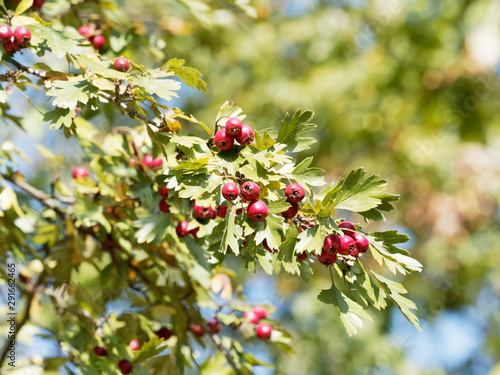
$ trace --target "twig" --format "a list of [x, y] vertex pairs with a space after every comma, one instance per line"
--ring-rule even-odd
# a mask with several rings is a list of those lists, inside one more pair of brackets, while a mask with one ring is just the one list
[[10, 62], [14, 65], [20, 70], [37, 76], [45, 79], [49, 77], [47, 72], [36, 69], [35, 69], [28, 67], [25, 66], [16, 61], [17, 60], [10, 59]]

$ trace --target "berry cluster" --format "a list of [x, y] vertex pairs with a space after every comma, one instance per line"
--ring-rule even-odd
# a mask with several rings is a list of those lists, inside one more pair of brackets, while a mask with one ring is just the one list
[[17, 27], [14, 31], [7, 25], [0, 25], [0, 42], [2, 46], [6, 53], [12, 54], [21, 49], [22, 48], [27, 47], [30, 42], [31, 38], [31, 32], [27, 28], [23, 26]]
[[89, 40], [93, 47], [97, 50], [101, 49], [105, 44], [106, 43], [106, 39], [102, 34], [102, 30], [98, 30], [94, 24], [89, 24], [91, 25], [85, 25], [81, 26], [78, 30], [78, 33], [83, 37]]
[[255, 331], [258, 338], [264, 341], [268, 341], [270, 338], [273, 330], [271, 326], [266, 323], [262, 323], [258, 324], [260, 320], [267, 318], [267, 312], [264, 307], [260, 306], [255, 306], [253, 309], [244, 313], [243, 317], [253, 324], [256, 324]]
[[249, 125], [243, 124], [237, 117], [232, 117], [227, 120], [225, 127], [217, 131], [214, 137], [214, 141], [216, 146], [219, 150], [224, 151], [231, 149], [233, 147], [235, 139], [240, 144], [244, 146], [248, 145], [252, 143], [254, 139], [254, 133], [252, 129]]
[[[222, 328], [222, 324], [218, 319], [214, 317], [208, 321], [206, 325], [207, 325], [209, 332], [214, 334], [218, 334]], [[195, 335], [199, 337], [203, 337], [206, 333], [204, 328], [200, 325], [196, 324], [191, 326], [191, 330]]]

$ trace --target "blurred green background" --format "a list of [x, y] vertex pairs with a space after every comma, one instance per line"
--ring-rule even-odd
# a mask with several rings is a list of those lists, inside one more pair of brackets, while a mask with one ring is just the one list
[[[133, 21], [132, 26], [150, 42], [155, 33], [167, 42], [157, 44], [158, 50], [136, 47], [126, 56], [151, 68], [173, 57], [186, 58], [186, 65], [199, 69], [208, 84], [208, 94], [184, 88], [175, 104], [206, 123], [212, 120], [223, 101], [232, 100], [244, 109], [249, 124], [258, 128], [276, 127], [285, 112], [300, 108], [315, 110], [318, 142], [311, 153], [316, 159], [316, 165], [325, 169], [329, 183], [361, 166], [388, 180], [390, 192], [402, 194], [395, 210], [387, 216], [389, 222], [371, 223], [364, 228], [368, 231], [397, 228], [413, 237], [407, 248], [424, 266], [424, 272], [407, 277], [404, 283], [417, 306], [423, 332], [416, 331], [394, 308], [372, 313], [375, 322], [366, 322], [358, 337], [348, 338], [334, 309], [315, 300], [319, 290], [329, 287], [329, 276], [325, 268], [317, 268], [316, 277], [307, 284], [297, 277], [283, 274], [271, 280], [263, 274], [249, 275], [246, 284], [249, 300], [260, 303], [266, 300], [280, 307], [274, 316], [295, 333], [295, 357], [269, 352], [266, 345], [254, 347], [259, 356], [276, 364], [276, 374], [500, 374], [500, 113], [500, 0], [354, 0], [350, 1], [290, 0], [255, 0], [256, 18], [227, 6], [226, 2], [211, 1], [214, 11], [195, 10], [196, 17], [178, 2], [154, 0], [121, 0], [119, 9]], [[352, 221], [360, 222], [363, 218], [351, 216]], [[20, 135], [11, 127], [13, 139]], [[183, 2], [194, 7], [194, 0]], [[264, 369], [259, 374], [275, 373]], [[194, 127], [182, 131], [197, 132]], [[121, 117], [122, 125], [130, 121]]]

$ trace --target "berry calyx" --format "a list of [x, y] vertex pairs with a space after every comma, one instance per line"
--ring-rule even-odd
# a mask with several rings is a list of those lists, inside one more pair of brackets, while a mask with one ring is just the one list
[[290, 219], [296, 216], [297, 212], [298, 214], [299, 207], [297, 203], [289, 202], [291, 206], [285, 211], [281, 214], [285, 217]]
[[170, 206], [165, 200], [161, 200], [159, 203], [159, 208], [161, 212], [166, 213], [170, 212]]
[[262, 221], [267, 217], [268, 213], [268, 208], [266, 204], [262, 201], [260, 200], [256, 200], [249, 204], [248, 209], [248, 217], [253, 221], [258, 222]]
[[251, 202], [256, 200], [259, 198], [260, 192], [260, 187], [254, 182], [248, 181], [242, 184], [240, 194], [242, 198], [246, 200]]
[[118, 364], [118, 366], [123, 374], [129, 374], [132, 372], [133, 366], [131, 362], [125, 359], [122, 359]]
[[215, 318], [212, 318], [207, 324], [207, 326], [212, 333], [217, 334], [219, 333], [222, 327], [222, 323]]
[[344, 233], [345, 234], [352, 237], [356, 230], [355, 226], [350, 222], [348, 221], [344, 221], [339, 224], [338, 223], [338, 227], [342, 229]]
[[129, 69], [130, 65], [127, 59], [123, 58], [124, 57], [119, 57], [114, 61], [113, 68], [118, 71], [125, 72], [127, 72]]
[[4, 43], [11, 42], [11, 39], [13, 35], [13, 33], [10, 27], [6, 25], [1, 25], [0, 28], [0, 43]]
[[253, 308], [253, 312], [261, 319], [265, 319], [267, 316], [267, 312], [264, 307], [260, 306], [256, 306]]
[[326, 266], [328, 266], [334, 264], [336, 260], [336, 254], [334, 254], [328, 251], [323, 250], [321, 254], [317, 256], [318, 261], [322, 264]]
[[227, 183], [223, 186], [222, 190], [222, 194], [225, 199], [229, 201], [234, 201], [232, 200], [238, 199], [237, 198], [239, 194], [239, 190], [237, 186], [235, 184], [231, 183]]
[[347, 255], [351, 254], [354, 249], [356, 249], [356, 244], [353, 238], [347, 235], [344, 235], [340, 236], [340, 246], [339, 253], [343, 255]]
[[72, 171], [72, 175], [74, 179], [83, 178], [85, 178], [89, 176], [89, 172], [88, 171], [85, 167], [80, 166], [76, 166]]
[[264, 247], [268, 252], [273, 253], [277, 252], [279, 250], [277, 249], [271, 249], [268, 244], [266, 239], [264, 239], [263, 244]]
[[97, 35], [95, 36], [90, 38], [91, 43], [96, 50], [98, 50], [102, 48], [106, 42], [106, 38], [102, 35]]
[[176, 233], [179, 238], [184, 238], [189, 234], [189, 230], [187, 229], [189, 224], [187, 221], [182, 221], [177, 225], [176, 229]]
[[217, 206], [216, 211], [216, 216], [220, 217], [221, 218], [225, 218], [227, 213], [227, 209], [230, 207], [221, 205], [222, 206]]
[[218, 130], [216, 134], [215, 135], [214, 140], [215, 144], [219, 150], [225, 151], [231, 149], [234, 144], [234, 137], [227, 133], [227, 132], [225, 128]]
[[83, 25], [78, 29], [78, 33], [83, 37], [87, 39], [88, 39], [92, 36], [92, 32], [89, 26], [85, 25]]
[[359, 233], [354, 233], [352, 237], [354, 240], [356, 244], [356, 247], [359, 253], [367, 252], [366, 251], [369, 245], [369, 242], [367, 238], [361, 234]]
[[241, 133], [242, 128], [243, 124], [242, 123], [239, 119], [235, 117], [230, 117], [227, 121], [225, 126], [227, 134], [232, 135], [230, 136], [235, 136]]
[[204, 336], [205, 332], [205, 331], [201, 325], [196, 324], [191, 327], [192, 332], [196, 335], [200, 337]]
[[243, 317], [249, 321], [250, 323], [255, 324], [259, 322], [260, 318], [253, 310], [252, 311], [248, 311], [244, 313]]
[[214, 217], [214, 213], [212, 208], [210, 207], [206, 207], [199, 205], [194, 205], [193, 212], [193, 213], [197, 218], [204, 219], [209, 219]]
[[260, 324], [256, 326], [255, 331], [257, 335], [258, 338], [264, 341], [268, 341], [271, 337], [272, 331], [273, 331], [272, 327], [268, 324], [267, 324], [263, 323], [265, 324]]
[[325, 236], [323, 247], [323, 251], [328, 252], [332, 252], [330, 253], [335, 254], [339, 252], [341, 247], [341, 243], [340, 236], [336, 234], [329, 234], [326, 238]]
[[135, 351], [139, 350], [140, 346], [140, 344], [138, 340], [136, 339], [134, 339], [130, 341], [129, 346], [133, 351]]
[[253, 142], [254, 138], [254, 133], [252, 129], [249, 125], [243, 124], [240, 133], [235, 136], [236, 140], [242, 145], [248, 145]]
[[166, 327], [162, 327], [157, 331], [155, 332], [156, 336], [158, 336], [160, 339], [167, 340], [172, 336], [172, 332]]
[[108, 353], [106, 349], [102, 347], [98, 346], [95, 346], [93, 350], [95, 355], [100, 357], [107, 356], [108, 356]]
[[169, 187], [168, 189], [168, 187], [164, 187], [159, 189], [159, 193], [162, 197], [166, 199], [167, 198], [168, 198]]
[[304, 189], [301, 185], [296, 183], [291, 183], [293, 184], [288, 185], [285, 191], [285, 196], [287, 197], [287, 201], [291, 203], [297, 203], [303, 200], [305, 193]]
[[31, 32], [26, 27], [22, 26], [16, 28], [13, 34], [14, 38], [14, 40], [18, 45], [23, 47], [29, 44], [29, 43], [31, 39]]

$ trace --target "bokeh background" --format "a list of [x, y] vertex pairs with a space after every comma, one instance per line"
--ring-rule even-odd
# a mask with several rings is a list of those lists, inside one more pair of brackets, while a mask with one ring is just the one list
[[[315, 155], [315, 165], [325, 169], [328, 182], [347, 175], [351, 169], [363, 166], [370, 174], [379, 174], [389, 182], [389, 192], [402, 194], [395, 210], [387, 215], [388, 221], [366, 225], [368, 231], [396, 228], [412, 237], [406, 248], [424, 265], [423, 273], [409, 276], [403, 281], [416, 305], [423, 332], [415, 330], [394, 307], [371, 312], [374, 317], [353, 339], [347, 336], [334, 309], [315, 300], [319, 290], [329, 287], [328, 271], [318, 267], [316, 276], [308, 283], [287, 273], [271, 278], [263, 273], [243, 274], [248, 299], [254, 303], [271, 302], [279, 308], [273, 316], [295, 333], [295, 357], [272, 351], [264, 344], [253, 347], [259, 357], [274, 364], [277, 370], [257, 369], [258, 374], [318, 375], [323, 374], [500, 374], [500, 76], [500, 0], [254, 0], [255, 19], [218, 1], [210, 2], [213, 11], [187, 9], [193, 1], [121, 0], [120, 10], [142, 37], [125, 56], [150, 68], [176, 56], [201, 72], [209, 86], [207, 94], [185, 87], [173, 104], [205, 122], [211, 122], [223, 101], [232, 100], [244, 109], [250, 125], [260, 128], [276, 127], [284, 114], [300, 108], [314, 110], [318, 142], [307, 156]], [[74, 141], [51, 131], [42, 125], [29, 137], [14, 127], [8, 127], [6, 137], [23, 146], [34, 161], [39, 156], [33, 143], [43, 143], [71, 167], [81, 156]], [[49, 183], [36, 163], [24, 166], [41, 185]], [[20, 105], [26, 121], [38, 122], [39, 114]], [[102, 118], [102, 126], [113, 123], [112, 114]], [[121, 125], [129, 125], [130, 120], [121, 116]], [[182, 131], [195, 133], [198, 129], [186, 127]], [[353, 221], [360, 222], [362, 217], [350, 216]], [[167, 43], [153, 39], [155, 34]], [[116, 19], [117, 29], [123, 20]]]

